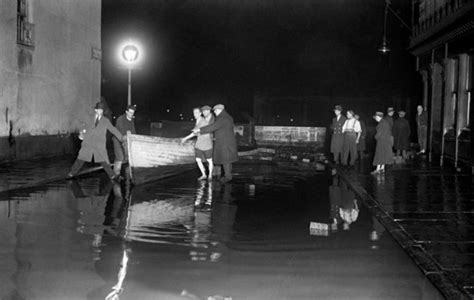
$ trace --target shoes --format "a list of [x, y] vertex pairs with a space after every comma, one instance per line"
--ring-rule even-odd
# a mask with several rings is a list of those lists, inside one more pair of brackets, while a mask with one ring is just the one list
[[382, 172], [382, 170], [375, 170], [370, 173], [373, 175], [374, 175], [378, 174]]
[[70, 180], [74, 178], [74, 176], [71, 172], [67, 174], [65, 178], [66, 180]]
[[207, 179], [206, 175], [203, 175], [196, 180], [206, 180]]

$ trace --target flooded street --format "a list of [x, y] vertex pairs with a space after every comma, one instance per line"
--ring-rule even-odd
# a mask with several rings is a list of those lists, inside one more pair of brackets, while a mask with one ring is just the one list
[[443, 299], [416, 266], [339, 177], [296, 167], [292, 165], [247, 162], [235, 165], [235, 178], [231, 184], [196, 180], [197, 172], [191, 172], [141, 186], [114, 185], [104, 175], [46, 185], [42, 187], [2, 194], [0, 201], [0, 299], [155, 299]]

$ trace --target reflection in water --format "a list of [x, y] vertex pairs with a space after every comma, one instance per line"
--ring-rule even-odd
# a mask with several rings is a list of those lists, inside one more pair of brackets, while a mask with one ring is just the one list
[[[199, 182], [190, 174], [191, 180], [166, 180], [135, 188], [132, 195], [129, 187], [113, 185], [107, 180], [100, 185], [96, 177], [69, 183], [69, 190], [55, 187], [48, 190], [46, 195], [40, 193], [8, 206], [0, 201], [2, 237], [0, 247], [7, 254], [0, 258], [3, 274], [0, 273], [0, 299], [120, 299], [178, 299], [182, 296], [209, 300], [210, 295], [224, 295], [237, 299], [315, 299], [330, 294], [335, 298], [380, 299], [396, 287], [405, 286], [404, 290], [396, 289], [399, 299], [436, 299], [419, 287], [427, 282], [386, 233], [380, 240], [381, 232], [364, 207], [360, 207], [353, 195], [337, 177], [326, 177], [321, 174], [310, 178], [291, 170], [266, 174], [264, 180], [255, 180], [255, 172], [243, 170], [234, 184]], [[330, 226], [335, 220], [340, 232], [323, 237], [309, 236], [307, 230], [308, 222], [314, 220]], [[256, 192], [249, 197], [248, 184], [254, 184]], [[382, 247], [384, 251], [369, 251], [372, 244]], [[367, 237], [376, 231], [378, 241], [370, 241]], [[344, 278], [344, 283], [335, 282], [333, 278]], [[346, 222], [351, 230], [342, 231]], [[265, 287], [262, 282], [270, 283]]]
[[332, 184], [329, 188], [329, 196], [331, 204], [331, 218], [333, 222], [331, 225], [331, 229], [333, 232], [337, 232], [339, 228], [339, 224], [343, 224], [342, 225], [343, 230], [349, 230], [351, 224], [358, 220], [359, 212], [359, 208], [357, 200], [354, 193], [348, 186], [346, 182], [342, 180], [339, 176], [333, 176], [333, 180]]

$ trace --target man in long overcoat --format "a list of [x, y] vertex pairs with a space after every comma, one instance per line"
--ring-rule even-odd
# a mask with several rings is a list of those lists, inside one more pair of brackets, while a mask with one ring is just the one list
[[72, 178], [77, 174], [86, 161], [91, 162], [99, 163], [103, 166], [104, 170], [112, 180], [117, 178], [110, 166], [110, 164], [106, 148], [106, 132], [109, 131], [122, 142], [123, 136], [110, 122], [107, 118], [103, 116], [104, 107], [103, 103], [98, 102], [95, 107], [95, 114], [94, 121], [85, 129], [81, 132], [80, 136], [83, 140], [78, 156], [72, 167], [70, 173], [65, 177]]
[[410, 145], [410, 136], [411, 132], [409, 122], [405, 118], [405, 111], [399, 111], [399, 117], [394, 122], [393, 130], [394, 140], [394, 147], [396, 151], [396, 155], [399, 156], [402, 154], [403, 159], [407, 159], [407, 151]]
[[218, 103], [213, 109], [216, 116], [214, 123], [200, 128], [193, 129], [193, 133], [198, 133], [205, 134], [214, 132], [215, 141], [213, 151], [213, 161], [215, 165], [222, 165], [226, 176], [220, 180], [223, 182], [227, 182], [232, 180], [232, 163], [237, 161], [238, 159], [237, 145], [234, 133], [234, 124], [233, 119], [225, 110], [224, 105]]
[[342, 130], [346, 119], [342, 114], [342, 106], [336, 105], [334, 109], [335, 118], [333, 118], [331, 128], [333, 132], [332, 134], [330, 150], [333, 155], [334, 161], [337, 164], [341, 158], [342, 160], [341, 154], [342, 155], [344, 144], [344, 134]]

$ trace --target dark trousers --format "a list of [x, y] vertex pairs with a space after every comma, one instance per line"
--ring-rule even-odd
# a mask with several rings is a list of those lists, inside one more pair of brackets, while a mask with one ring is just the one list
[[342, 164], [347, 166], [347, 162], [350, 154], [350, 165], [354, 165], [357, 157], [357, 143], [356, 145], [357, 134], [354, 132], [346, 132], [345, 135], [344, 139], [343, 156]]
[[426, 150], [427, 138], [427, 126], [425, 125], [418, 125], [417, 127], [418, 141], [420, 149], [420, 151], [425, 150]]
[[[71, 168], [71, 172], [70, 172], [73, 176], [77, 174], [84, 164], [86, 162], [77, 158], [76, 160], [72, 166]], [[108, 163], [104, 162], [100, 162], [100, 163], [104, 170], [111, 179], [114, 175], [115, 175], [112, 169]]]
[[230, 179], [232, 179], [232, 164], [230, 163], [226, 163], [228, 164], [223, 164], [224, 174], [225, 172], [225, 178]]

